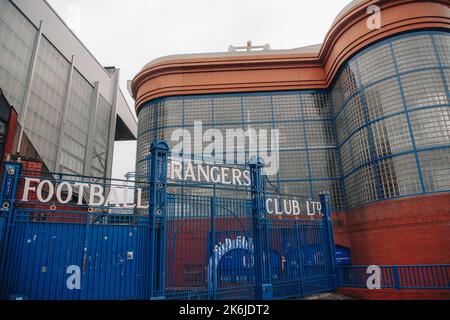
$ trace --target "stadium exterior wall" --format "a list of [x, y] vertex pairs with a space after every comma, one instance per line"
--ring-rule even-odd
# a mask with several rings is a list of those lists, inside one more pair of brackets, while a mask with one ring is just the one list
[[[218, 100], [228, 108], [235, 98], [234, 107], [241, 110], [270, 101], [265, 112], [271, 108], [274, 116], [260, 121], [273, 128], [289, 123], [287, 119], [277, 122], [277, 111], [273, 101], [285, 95], [303, 107], [310, 97], [314, 95], [313, 110], [328, 108], [332, 111], [326, 116], [318, 113], [312, 121], [321, 121], [321, 126], [332, 121], [335, 132], [328, 147], [320, 147], [306, 143], [296, 151], [306, 153], [305, 167], [312, 168], [311, 156], [319, 149], [336, 150], [335, 162], [339, 175], [329, 174], [329, 167], [325, 177], [330, 188], [337, 189], [342, 198], [338, 204], [334, 196], [336, 244], [352, 249], [352, 263], [371, 264], [420, 264], [429, 263], [444, 264], [450, 262], [450, 189], [449, 146], [450, 130], [448, 123], [450, 104], [450, 67], [448, 63], [450, 10], [446, 1], [424, 1], [396, 0], [392, 1], [357, 1], [335, 21], [321, 46], [288, 50], [277, 50], [247, 53], [229, 53], [182, 55], [159, 58], [146, 65], [133, 80], [132, 87], [139, 119], [137, 171], [146, 171], [145, 163], [141, 156], [154, 138], [169, 138], [170, 130], [179, 125], [189, 128], [184, 111], [187, 106], [194, 108], [204, 105], [216, 111]], [[291, 182], [278, 177], [278, 186], [292, 182], [314, 197], [321, 178], [310, 173]], [[382, 28], [372, 30], [366, 27], [367, 16], [366, 8], [373, 4], [381, 6]], [[385, 53], [386, 57], [371, 67], [390, 66], [386, 76], [382, 77], [363, 63], [367, 57], [378, 57]], [[170, 113], [180, 113], [183, 122], [170, 123], [154, 114], [153, 110]], [[303, 110], [297, 121], [304, 127], [310, 123]], [[355, 152], [351, 151], [352, 140], [365, 146]], [[236, 123], [244, 125], [257, 125], [240, 118]], [[380, 147], [387, 138], [390, 152]], [[295, 174], [300, 166], [292, 167], [288, 173]], [[386, 97], [394, 97], [391, 102], [381, 101]], [[358, 151], [365, 160], [355, 159]], [[294, 152], [292, 146], [281, 152]], [[368, 91], [377, 87], [377, 94]], [[212, 120], [210, 126], [219, 125]], [[390, 105], [396, 112], [388, 111]], [[194, 113], [201, 120], [203, 115]], [[411, 62], [415, 55], [420, 58]], [[349, 153], [351, 161], [346, 162]], [[399, 90], [394, 95], [391, 90]]]

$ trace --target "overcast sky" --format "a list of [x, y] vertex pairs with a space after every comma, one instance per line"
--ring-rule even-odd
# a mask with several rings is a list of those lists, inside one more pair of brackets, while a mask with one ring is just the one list
[[[254, 45], [270, 44], [273, 49], [287, 49], [321, 43], [335, 18], [350, 0], [187, 0], [47, 0], [72, 29], [83, 43], [104, 66], [115, 66], [121, 69], [121, 87], [131, 106], [135, 106], [126, 89], [126, 82], [130, 79], [148, 62], [159, 57], [172, 54], [227, 51], [229, 45], [241, 46], [246, 44], [246, 40], [252, 40]], [[113, 178], [121, 178], [127, 172], [134, 171], [136, 142], [116, 142], [115, 147], [113, 167]]]

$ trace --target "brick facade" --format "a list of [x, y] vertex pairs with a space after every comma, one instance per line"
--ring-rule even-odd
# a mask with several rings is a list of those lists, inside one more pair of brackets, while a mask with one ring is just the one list
[[424, 195], [393, 200], [382, 201], [356, 208], [345, 213], [336, 213], [334, 219], [336, 244], [351, 248], [352, 258], [352, 263], [364, 265], [370, 264], [387, 265], [397, 264], [401, 265], [408, 264], [450, 264], [450, 193], [443, 194]]

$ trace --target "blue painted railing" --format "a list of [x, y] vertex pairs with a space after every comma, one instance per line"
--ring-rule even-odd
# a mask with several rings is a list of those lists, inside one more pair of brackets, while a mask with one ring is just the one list
[[[450, 264], [443, 264], [441, 265], [402, 265], [380, 266], [381, 276], [381, 289], [386, 288], [394, 288], [398, 290], [403, 289], [450, 289]], [[339, 266], [338, 271], [338, 275], [339, 287], [363, 288], [367, 288], [367, 280], [373, 273], [367, 271], [369, 266], [351, 265], [353, 266]]]

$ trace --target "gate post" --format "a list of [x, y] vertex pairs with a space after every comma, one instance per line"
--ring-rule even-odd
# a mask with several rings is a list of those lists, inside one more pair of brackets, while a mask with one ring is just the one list
[[151, 154], [150, 173], [149, 215], [151, 223], [150, 250], [150, 299], [159, 300], [165, 299], [166, 261], [166, 204], [167, 196], [166, 192], [167, 184], [167, 165], [169, 150], [168, 144], [165, 141], [157, 140], [152, 143], [150, 150]]
[[[17, 183], [21, 166], [21, 163], [9, 162], [4, 161], [3, 176], [0, 197], [1, 202], [1, 206], [0, 210], [3, 212], [7, 212], [6, 223], [4, 230], [8, 230], [12, 219], [12, 212], [15, 198]], [[3, 237], [0, 231], [0, 250], [1, 246]], [[7, 233], [6, 232], [5, 239], [6, 240]]]
[[211, 209], [210, 214], [211, 212], [210, 229], [210, 235], [209, 242], [208, 255], [211, 254], [211, 279], [209, 283], [210, 288], [208, 288], [208, 295], [209, 299], [214, 300], [216, 299], [217, 283], [217, 273], [218, 267], [216, 263], [217, 251], [215, 248], [215, 225], [216, 203], [216, 190], [213, 186], [213, 196], [211, 197], [210, 204]]
[[330, 195], [325, 193], [320, 195], [320, 199], [322, 210], [324, 226], [326, 231], [327, 237], [327, 246], [329, 251], [329, 255], [331, 260], [330, 264], [332, 273], [333, 289], [336, 290], [338, 285], [338, 281], [337, 272], [338, 272], [337, 265], [335, 249], [335, 245], [333, 227], [332, 217], [332, 213], [330, 201]]
[[[5, 267], [8, 254], [8, 241], [10, 230], [12, 226], [13, 212], [17, 184], [21, 167], [21, 163], [9, 162], [5, 161], [3, 167], [3, 175], [0, 196], [1, 203], [0, 212], [0, 296], [5, 289], [2, 284], [6, 283], [5, 278], [6, 267]], [[5, 218], [1, 218], [6, 214]]]
[[2, 204], [1, 211], [11, 211], [12, 207], [11, 205], [14, 199], [19, 172], [21, 167], [21, 163], [10, 162], [4, 161], [2, 185], [1, 189], [0, 198], [2, 200]]
[[270, 264], [270, 251], [268, 239], [268, 227], [266, 217], [267, 213], [266, 206], [265, 181], [262, 172], [264, 165], [263, 161], [258, 157], [249, 162], [251, 177], [252, 216], [253, 227], [254, 243], [255, 275], [256, 283], [256, 298], [260, 300], [268, 300], [273, 299], [273, 291], [271, 279]]

